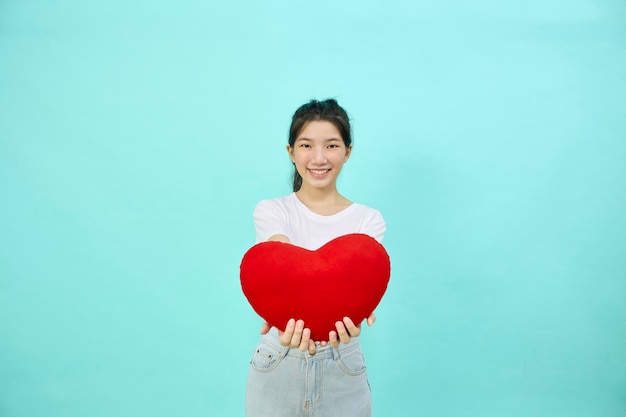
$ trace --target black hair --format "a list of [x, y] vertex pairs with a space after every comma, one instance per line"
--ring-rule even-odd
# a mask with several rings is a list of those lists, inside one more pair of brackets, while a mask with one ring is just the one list
[[[328, 99], [323, 101], [313, 100], [303, 105], [297, 109], [293, 116], [289, 132], [289, 145], [293, 148], [296, 139], [308, 122], [315, 121], [327, 121], [333, 124], [337, 128], [346, 147], [349, 147], [352, 143], [350, 122], [347, 112], [333, 99]], [[294, 163], [293, 184], [293, 192], [297, 191], [301, 188], [302, 182], [302, 178], [296, 169]]]

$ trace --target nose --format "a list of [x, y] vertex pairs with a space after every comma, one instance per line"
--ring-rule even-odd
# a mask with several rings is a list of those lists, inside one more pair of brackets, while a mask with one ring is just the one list
[[325, 154], [326, 149], [323, 147], [318, 147], [314, 149], [314, 151], [312, 161], [316, 164], [323, 164], [327, 162], [326, 153]]

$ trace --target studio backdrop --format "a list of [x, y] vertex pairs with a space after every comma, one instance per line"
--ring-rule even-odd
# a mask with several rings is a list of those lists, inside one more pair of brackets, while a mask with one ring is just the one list
[[239, 283], [239, 265], [244, 252], [256, 242], [251, 212], [259, 200], [289, 194], [291, 164], [285, 150], [291, 114], [309, 99], [336, 98], [347, 110], [353, 122], [354, 151], [341, 173], [339, 188], [349, 199], [381, 210], [388, 225], [384, 243], [391, 257], [391, 279], [372, 328], [365, 327], [362, 338], [376, 416], [624, 417], [626, 410], [626, 4], [623, 0], [438, 1], [149, 1], [3, 0], [0, 4], [0, 417], [243, 416], [247, 369], [262, 321], [247, 303]]

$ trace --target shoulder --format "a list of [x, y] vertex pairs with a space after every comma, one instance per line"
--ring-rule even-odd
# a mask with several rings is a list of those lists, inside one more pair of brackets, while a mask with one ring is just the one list
[[259, 201], [255, 207], [253, 214], [254, 223], [257, 233], [257, 242], [265, 241], [272, 236], [281, 234], [288, 235], [290, 219], [290, 200], [288, 195], [284, 197]]
[[366, 220], [383, 220], [383, 217], [380, 211], [374, 208], [358, 203], [353, 203], [354, 213], [358, 215], [362, 218]]
[[295, 196], [295, 194], [290, 194], [285, 196], [277, 198], [269, 199], [262, 200], [257, 203], [254, 210], [255, 212], [259, 211], [272, 210], [285, 210], [289, 209], [294, 206], [293, 199]]
[[262, 200], [258, 202], [254, 209], [254, 217], [277, 216], [287, 216], [295, 210], [297, 206], [295, 200], [295, 193], [277, 198]]
[[373, 237], [380, 242], [382, 242], [385, 233], [387, 229], [386, 223], [380, 211], [376, 209], [360, 204], [355, 203], [355, 217], [359, 219], [359, 231]]

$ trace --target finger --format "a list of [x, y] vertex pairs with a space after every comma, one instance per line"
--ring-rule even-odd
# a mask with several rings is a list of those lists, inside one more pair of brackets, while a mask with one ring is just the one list
[[[343, 322], [345, 326], [347, 332], [350, 337], [356, 337], [360, 335], [361, 330], [359, 326], [355, 325], [353, 321], [348, 317], [344, 317]], [[342, 340], [342, 343], [348, 343]]]
[[350, 339], [350, 336], [343, 322], [339, 320], [336, 324], [337, 334], [340, 342], [344, 344], [348, 343]]
[[313, 340], [309, 340], [308, 350], [310, 355], [315, 355], [316, 353], [316, 345], [314, 341]]
[[368, 317], [367, 322], [368, 326], [372, 326], [375, 323], [376, 319], [376, 315], [373, 313]]
[[310, 336], [311, 333], [309, 328], [305, 328], [302, 333], [302, 337], [300, 341], [300, 343], [298, 347], [302, 352], [306, 351], [309, 347], [309, 342], [311, 341]]
[[337, 348], [339, 347], [339, 343], [337, 335], [337, 332], [333, 331], [329, 332], [329, 343], [333, 348]]
[[288, 321], [284, 331], [283, 332], [279, 331], [279, 340], [282, 346], [288, 346], [290, 343], [294, 332], [295, 324], [296, 324], [294, 319], [293, 318]]
[[304, 321], [299, 319], [296, 323], [289, 345], [292, 348], [299, 348], [302, 337], [302, 335], [304, 328]]
[[260, 332], [260, 334], [264, 335], [268, 333], [271, 328], [271, 325], [266, 321], [265, 321], [262, 326]]

